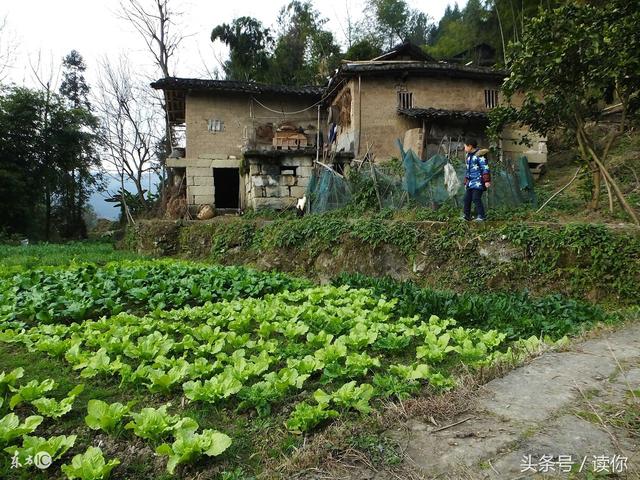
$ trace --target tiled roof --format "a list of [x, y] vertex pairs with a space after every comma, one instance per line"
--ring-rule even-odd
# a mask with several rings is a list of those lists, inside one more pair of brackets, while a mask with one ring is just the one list
[[356, 62], [343, 64], [340, 68], [338, 74], [356, 74], [360, 73], [381, 74], [400, 71], [411, 73], [415, 73], [433, 76], [438, 75], [461, 78], [483, 78], [501, 81], [508, 76], [508, 72], [504, 70], [499, 70], [489, 67], [469, 66], [443, 62], [407, 62], [397, 61], [383, 62], [372, 61], [368, 62]]
[[489, 115], [485, 112], [452, 110], [429, 108], [412, 108], [410, 109], [403, 109], [399, 110], [399, 113], [411, 118], [424, 119], [456, 119], [479, 120], [487, 120]]
[[319, 97], [323, 94], [324, 87], [320, 86], [292, 86], [265, 84], [249, 82], [226, 80], [194, 79], [186, 78], [168, 77], [170, 78], [164, 78], [152, 83], [150, 86], [156, 89], [171, 90], [215, 91], [237, 93], [260, 94], [270, 93], [309, 96], [315, 96]]

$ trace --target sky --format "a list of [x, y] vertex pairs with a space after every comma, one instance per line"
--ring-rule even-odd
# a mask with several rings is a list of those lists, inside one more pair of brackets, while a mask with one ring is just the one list
[[[14, 64], [9, 78], [17, 84], [29, 84], [34, 81], [31, 65], [36, 66], [40, 55], [40, 70], [47, 73], [53, 69], [57, 71], [61, 58], [72, 49], [76, 49], [83, 55], [88, 66], [88, 79], [95, 78], [98, 65], [105, 56], [113, 58], [125, 52], [133, 62], [146, 72], [151, 66], [150, 58], [145, 50], [141, 40], [126, 22], [118, 17], [119, 0], [27, 0], [11, 1], [3, 0], [0, 4], [0, 19], [6, 17], [11, 36], [17, 46]], [[227, 55], [225, 50], [220, 44], [213, 48], [209, 39], [211, 30], [214, 26], [242, 15], [254, 16], [268, 26], [274, 26], [279, 9], [289, 0], [233, 0], [173, 0], [174, 9], [186, 12], [180, 19], [179, 29], [189, 35], [179, 52], [176, 68], [177, 76], [206, 76]], [[324, 17], [329, 19], [328, 26], [340, 41], [345, 42], [345, 20], [348, 10], [354, 20], [362, 16], [365, 0], [315, 0], [316, 7]], [[408, 0], [409, 6], [421, 10], [436, 20], [441, 17], [446, 6], [454, 0]], [[467, 1], [461, 0], [458, 5], [463, 6]]]
[[[98, 78], [100, 66], [107, 58], [114, 60], [125, 54], [138, 71], [151, 79], [155, 75], [152, 60], [141, 38], [118, 14], [120, 0], [0, 0], [0, 21], [6, 19], [6, 27], [0, 36], [0, 49], [9, 42], [12, 47], [13, 57], [6, 81], [37, 88], [38, 82], [34, 70], [43, 81], [50, 80], [56, 90], [60, 80], [60, 66], [62, 58], [74, 48], [81, 53], [87, 65], [86, 77], [90, 85]], [[177, 54], [174, 72], [175, 76], [210, 78], [228, 53], [224, 45], [211, 43], [210, 34], [213, 27], [244, 15], [256, 17], [266, 26], [275, 27], [278, 12], [290, 0], [171, 0], [173, 10], [185, 12], [178, 20], [177, 29], [187, 36]], [[361, 18], [366, 0], [314, 0], [315, 6], [328, 21], [327, 26], [342, 44], [346, 45], [345, 26], [348, 11], [354, 22]], [[435, 21], [439, 20], [448, 4], [453, 4], [455, 0], [407, 0], [410, 7], [425, 12]], [[110, 204], [98, 205], [101, 197], [97, 196], [91, 201], [102, 216], [114, 216], [118, 213]], [[462, 7], [466, 4], [466, 0], [458, 0], [458, 4]], [[152, 0], [139, 0], [147, 3]]]

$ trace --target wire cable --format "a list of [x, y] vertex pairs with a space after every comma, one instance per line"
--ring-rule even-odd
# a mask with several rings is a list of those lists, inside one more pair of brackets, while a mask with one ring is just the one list
[[314, 108], [322, 103], [334, 93], [337, 89], [344, 84], [340, 82], [326, 95], [317, 102], [310, 106], [298, 111], [287, 112], [280, 110], [275, 110], [268, 107], [256, 99], [255, 97], [251, 97], [252, 101], [254, 101], [263, 108], [273, 113], [276, 113], [282, 115], [294, 115], [306, 112]]

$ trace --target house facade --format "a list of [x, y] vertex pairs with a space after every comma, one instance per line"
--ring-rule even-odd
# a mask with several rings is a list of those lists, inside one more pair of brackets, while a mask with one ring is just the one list
[[[336, 133], [335, 148], [339, 151], [352, 151], [357, 159], [370, 152], [379, 160], [399, 156], [396, 139], [402, 140], [406, 148], [412, 148], [424, 161], [438, 153], [449, 156], [462, 151], [464, 138], [474, 137], [483, 145], [489, 145], [485, 132], [488, 122], [488, 112], [501, 102], [500, 88], [508, 72], [488, 67], [434, 61], [412, 44], [402, 44], [384, 55], [369, 61], [345, 62], [329, 82], [327, 100], [330, 106], [329, 122], [335, 125]], [[546, 162], [546, 139], [530, 134], [532, 146], [519, 145], [523, 130], [512, 127], [504, 130], [500, 147], [503, 158], [513, 160], [525, 154], [533, 169]]]
[[[343, 163], [369, 155], [377, 161], [398, 157], [397, 138], [425, 160], [437, 153], [454, 156], [462, 151], [464, 137], [472, 136], [488, 146], [484, 131], [488, 122], [488, 112], [501, 102], [500, 87], [507, 72], [487, 67], [433, 61], [416, 46], [406, 43], [370, 61], [344, 62], [325, 87], [293, 87], [232, 81], [167, 78], [155, 82], [151, 87], [163, 90], [170, 122], [185, 129], [183, 149], [178, 149], [167, 161], [167, 166], [175, 170], [175, 181], [186, 185], [187, 204], [195, 210], [200, 204], [213, 204], [217, 210], [257, 209], [263, 207], [282, 209], [291, 206], [303, 195], [315, 168], [326, 168], [326, 163]], [[520, 130], [506, 129], [501, 143], [502, 155], [509, 160], [526, 154], [532, 168], [546, 163], [546, 143], [544, 138], [532, 137], [532, 146], [519, 145]]]
[[290, 87], [230, 81], [170, 78], [154, 82], [151, 87], [164, 90], [167, 112], [172, 126], [184, 129], [182, 144], [167, 160], [167, 167], [172, 168], [175, 174], [174, 183], [182, 183], [186, 188], [187, 204], [194, 209], [203, 204], [212, 204], [218, 210], [257, 209], [263, 207], [284, 208], [303, 195], [311, 174], [318, 136], [318, 108], [314, 104], [320, 101], [323, 89], [319, 87]]

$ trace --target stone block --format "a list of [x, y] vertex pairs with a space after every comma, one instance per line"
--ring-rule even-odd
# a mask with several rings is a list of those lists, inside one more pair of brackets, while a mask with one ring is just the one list
[[188, 167], [187, 170], [187, 175], [196, 177], [209, 176], [213, 176], [213, 172], [212, 168], [204, 167]]
[[305, 188], [308, 186], [310, 179], [309, 177], [298, 176], [297, 179], [297, 186], [303, 187]]
[[199, 176], [193, 177], [193, 185], [198, 186], [213, 186], [214, 184], [214, 178], [211, 174], [211, 176]]
[[264, 177], [260, 175], [256, 175], [251, 177], [251, 184], [256, 187], [262, 187], [265, 185], [264, 181]]
[[280, 185], [285, 186], [293, 186], [297, 184], [297, 177], [294, 175], [281, 175], [280, 178]]
[[282, 196], [281, 191], [281, 187], [279, 186], [267, 186], [266, 188], [265, 186], [266, 193], [266, 197], [280, 197]]
[[213, 196], [214, 190], [212, 186], [203, 185], [195, 185], [188, 188], [188, 193], [189, 195], [198, 196]]
[[301, 186], [293, 186], [288, 188], [290, 188], [290, 196], [296, 198], [300, 198], [305, 194], [306, 188]]
[[261, 165], [251, 163], [249, 167], [249, 174], [252, 176], [258, 175], [261, 173], [260, 166]]
[[214, 202], [214, 195], [212, 194], [210, 195], [190, 195], [189, 197], [191, 200], [191, 204], [195, 205], [208, 204], [213, 204]]
[[281, 198], [272, 198], [255, 198], [255, 209], [263, 208], [282, 209], [287, 206], [286, 202]]
[[275, 165], [270, 163], [263, 163], [261, 166], [261, 170], [263, 175], [270, 175], [275, 176], [280, 174], [280, 166], [276, 164]]
[[313, 173], [313, 167], [309, 166], [302, 166], [297, 169], [297, 173], [298, 177], [311, 177]]
[[191, 186], [195, 185], [194, 181], [194, 177], [190, 175], [186, 177], [186, 184], [187, 186]]
[[261, 175], [252, 177], [252, 181], [253, 185], [258, 187], [269, 186], [277, 186], [278, 184], [276, 177], [268, 175]]

